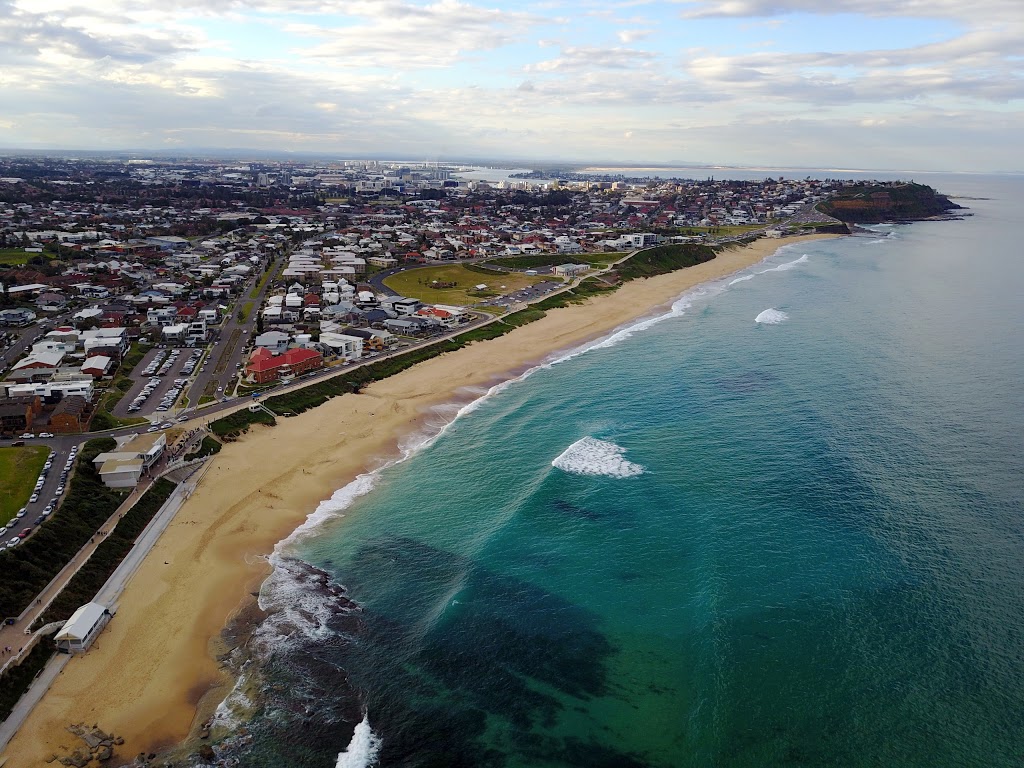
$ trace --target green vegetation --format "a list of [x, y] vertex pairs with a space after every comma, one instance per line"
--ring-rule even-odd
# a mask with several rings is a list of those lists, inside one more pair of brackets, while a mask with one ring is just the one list
[[256, 299], [267, 284], [278, 272], [277, 264], [273, 259], [262, 277], [250, 292], [249, 298]]
[[70, 488], [62, 504], [34, 534], [13, 550], [4, 550], [0, 555], [0, 571], [5, 575], [0, 584], [0, 617], [11, 617], [19, 615], [46, 585], [70, 560], [117, 508], [127, 495], [126, 491], [110, 489], [103, 484], [92, 462], [98, 454], [117, 447], [112, 437], [89, 440], [78, 454], [76, 471], [70, 482]]
[[30, 258], [42, 254], [32, 253], [27, 253], [21, 248], [7, 248], [5, 249], [0, 249], [0, 265], [5, 266], [21, 266], [27, 264]]
[[21, 697], [28, 689], [36, 677], [56, 651], [56, 646], [52, 643], [40, 642], [19, 665], [8, 670], [0, 679], [0, 721], [6, 720]]
[[166, 479], [158, 479], [124, 516], [96, 549], [90, 558], [68, 583], [50, 606], [39, 623], [43, 624], [68, 618], [80, 606], [94, 599], [100, 589], [131, 550], [136, 540], [175, 489], [176, 484]]
[[659, 246], [639, 252], [616, 268], [623, 281], [663, 274], [711, 260], [715, 257], [715, 249], [709, 246], [696, 244], [680, 244]]
[[572, 254], [546, 253], [517, 256], [504, 256], [491, 259], [481, 266], [495, 265], [512, 269], [531, 269], [541, 267], [551, 267], [567, 263], [582, 264], [588, 264], [592, 266], [604, 266], [622, 257], [624, 253], [619, 252], [615, 253], [586, 253]]
[[239, 322], [245, 322], [246, 320], [253, 310], [254, 302], [248, 301], [243, 304], [238, 310], [237, 317]]
[[213, 422], [209, 425], [211, 430], [217, 437], [230, 439], [246, 432], [251, 424], [260, 423], [271, 425], [276, 424], [276, 420], [264, 411], [250, 412], [245, 408]]
[[[385, 285], [403, 296], [414, 298], [433, 304], [437, 303], [463, 306], [473, 304], [486, 293], [491, 294], [497, 291], [505, 293], [516, 291], [538, 282], [544, 278], [515, 273], [488, 274], [485, 279], [478, 270], [471, 270], [461, 263], [412, 269], [394, 274], [384, 280]], [[485, 283], [488, 287], [487, 292], [477, 292], [474, 286]], [[451, 284], [453, 287], [439, 288], [431, 287], [434, 281], [441, 284]]]
[[513, 327], [518, 327], [542, 319], [547, 313], [541, 309], [537, 309], [530, 307], [502, 318], [502, 321], [506, 324]]
[[192, 459], [204, 458], [217, 453], [221, 450], [222, 444], [217, 440], [210, 436], [205, 436], [202, 441], [197, 451], [188, 455], [187, 458]]
[[927, 185], [908, 183], [894, 185], [879, 183], [864, 183], [845, 188], [817, 206], [819, 210], [844, 222], [857, 223], [878, 223], [886, 221], [908, 221], [925, 219], [945, 214], [960, 207]]
[[48, 456], [49, 449], [44, 446], [32, 446], [0, 448], [0, 475], [3, 479], [4, 493], [0, 495], [0, 525], [4, 525], [13, 518], [21, 507], [28, 503], [36, 482]]

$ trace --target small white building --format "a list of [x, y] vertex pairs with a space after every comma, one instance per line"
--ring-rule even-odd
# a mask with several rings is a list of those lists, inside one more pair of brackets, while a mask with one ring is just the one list
[[556, 276], [569, 277], [574, 277], [582, 274], [586, 272], [590, 269], [590, 265], [584, 264], [567, 263], [553, 267], [553, 272]]
[[58, 651], [70, 654], [84, 652], [99, 634], [113, 615], [107, 607], [95, 602], [90, 602], [78, 608], [54, 637]]

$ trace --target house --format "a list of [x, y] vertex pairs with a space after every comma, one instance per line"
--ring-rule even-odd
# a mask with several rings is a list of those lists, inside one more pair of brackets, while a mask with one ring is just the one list
[[107, 624], [113, 615], [109, 608], [99, 603], [91, 602], [78, 608], [63, 625], [54, 638], [59, 652], [71, 654], [84, 652]]
[[12, 434], [19, 434], [31, 428], [35, 417], [41, 412], [42, 404], [41, 398], [37, 395], [27, 395], [29, 396], [11, 397], [0, 401], [0, 432]]
[[0, 310], [0, 325], [15, 326], [25, 326], [29, 325], [36, 319], [37, 315], [33, 311], [22, 308], [15, 308], [11, 309]]
[[80, 370], [82, 374], [91, 376], [97, 378], [108, 375], [113, 367], [114, 363], [113, 359], [107, 356], [95, 355], [89, 357], [82, 365]]
[[363, 338], [332, 332], [321, 332], [318, 343], [333, 354], [346, 360], [350, 361], [358, 359], [362, 356], [363, 348]]
[[385, 348], [385, 343], [384, 339], [380, 333], [366, 329], [349, 327], [342, 330], [342, 333], [347, 336], [361, 339], [363, 345], [361, 350], [365, 353], [381, 351]]
[[407, 298], [399, 296], [388, 296], [380, 299], [380, 305], [383, 310], [392, 312], [399, 317], [405, 317], [414, 315], [423, 305], [421, 301], [413, 298]]
[[61, 399], [50, 416], [49, 425], [53, 432], [66, 433], [83, 432], [86, 426], [88, 402], [82, 396], [70, 395]]
[[278, 331], [267, 331], [255, 337], [254, 342], [255, 348], [264, 348], [276, 355], [286, 351], [291, 340], [288, 334]]

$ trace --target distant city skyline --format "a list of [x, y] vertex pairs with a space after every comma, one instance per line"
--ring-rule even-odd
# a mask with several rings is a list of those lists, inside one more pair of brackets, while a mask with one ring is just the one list
[[26, 149], [186, 151], [190, 148], [443, 159], [492, 157], [534, 162], [704, 163], [756, 166], [977, 171], [1023, 171], [1024, 73], [1019, 47], [1024, 35], [1024, 6], [1014, 0], [880, 2], [876, 0], [704, 0], [676, 2], [481, 2], [206, 0], [0, 0], [0, 147]]

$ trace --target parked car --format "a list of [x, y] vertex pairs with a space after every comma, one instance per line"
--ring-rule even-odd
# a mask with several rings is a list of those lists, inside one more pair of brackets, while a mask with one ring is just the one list
[[42, 432], [38, 434], [40, 438], [51, 438], [55, 437], [53, 433], [46, 432]]
[[24, 517], [27, 511], [27, 507], [22, 507], [18, 512], [16, 515], [16, 518], [20, 518]]
[[21, 435], [20, 436], [21, 439], [32, 439], [36, 436], [32, 433], [25, 433]]
[[39, 498], [39, 494], [36, 492], [31, 495], [30, 499], [30, 503], [35, 503]]
[[152, 426], [147, 429], [147, 433], [152, 433], [160, 430], [159, 426], [153, 425], [155, 426]]

